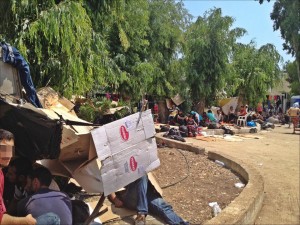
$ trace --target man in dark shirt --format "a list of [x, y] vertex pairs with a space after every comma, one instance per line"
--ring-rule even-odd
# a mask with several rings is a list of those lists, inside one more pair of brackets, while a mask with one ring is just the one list
[[72, 210], [71, 201], [69, 197], [65, 193], [49, 189], [49, 186], [52, 180], [52, 174], [46, 167], [40, 167], [33, 170], [27, 177], [27, 183], [25, 188], [28, 193], [34, 193], [18, 203], [18, 216], [28, 215], [26, 214], [30, 213], [35, 218], [39, 221], [40, 216], [50, 213], [57, 215], [61, 225], [72, 225]]

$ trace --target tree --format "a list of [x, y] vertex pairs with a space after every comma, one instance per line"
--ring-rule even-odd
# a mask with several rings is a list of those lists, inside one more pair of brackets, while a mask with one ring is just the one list
[[151, 93], [161, 97], [169, 97], [178, 93], [183, 89], [182, 77], [184, 73], [182, 66], [183, 61], [178, 58], [182, 53], [183, 40], [184, 34], [191, 20], [191, 16], [184, 7], [182, 1], [168, 0], [149, 0], [149, 9], [150, 13], [149, 18], [149, 24], [150, 30], [148, 31], [149, 45], [148, 56], [147, 58], [149, 62], [153, 62], [156, 67], [153, 79], [149, 91]]
[[190, 95], [195, 104], [200, 101], [202, 101], [202, 111], [205, 103], [209, 105], [214, 101], [218, 91], [222, 91], [225, 86], [226, 79], [228, 79], [230, 75], [229, 71], [229, 61], [233, 46], [237, 38], [242, 36], [246, 31], [240, 28], [231, 29], [234, 19], [228, 16], [223, 17], [221, 9], [215, 8], [205, 13], [204, 17], [198, 17], [197, 21], [189, 27], [186, 33], [186, 45], [184, 54], [186, 69], [186, 81], [190, 89]]
[[279, 64], [282, 59], [275, 47], [271, 44], [267, 44], [258, 48], [257, 50], [254, 41], [249, 44], [239, 44], [235, 46], [234, 52], [232, 60], [232, 65], [235, 71], [235, 74], [239, 81], [237, 86], [236, 93], [239, 97], [241, 102], [245, 104], [256, 105], [259, 101], [263, 100], [268, 90], [276, 85], [281, 79], [282, 74], [280, 70]]
[[296, 61], [292, 62], [287, 62], [285, 66], [285, 69], [288, 76], [287, 80], [290, 84], [291, 92], [290, 90], [290, 95], [298, 95], [299, 93], [300, 88], [300, 84], [297, 73], [297, 65]]
[[[61, 1], [57, 0], [41, 1], [27, 1], [23, 0], [13, 1], [5, 1], [1, 0], [1, 5], [6, 6], [0, 8], [3, 10], [0, 16], [0, 24], [1, 36], [18, 48], [30, 64], [33, 80], [36, 86], [40, 87], [47, 85], [51, 85], [59, 92], [67, 96], [74, 94], [83, 94], [93, 88], [95, 84], [103, 86], [110, 85], [118, 85], [121, 72], [116, 64], [109, 57], [106, 43], [101, 33], [97, 32], [93, 29], [94, 22], [92, 17], [87, 13], [87, 7], [91, 5], [95, 1]], [[108, 2], [103, 0], [99, 2], [106, 6], [113, 5], [116, 1]]]
[[[300, 41], [300, 1], [296, 0], [276, 0], [274, 4], [273, 11], [270, 16], [274, 22], [273, 26], [274, 30], [280, 30], [281, 36], [285, 41], [283, 45], [283, 49], [289, 53], [296, 57], [297, 70], [299, 82], [300, 82], [300, 45], [299, 47]], [[259, 0], [261, 5], [265, 0]]]

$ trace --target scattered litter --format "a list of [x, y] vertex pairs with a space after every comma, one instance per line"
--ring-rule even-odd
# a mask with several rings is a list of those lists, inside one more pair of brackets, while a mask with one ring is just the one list
[[218, 160], [215, 160], [215, 163], [221, 166], [225, 166], [225, 163]]
[[208, 204], [210, 205], [208, 206], [212, 207], [213, 213], [214, 218], [216, 216], [222, 211], [220, 207], [217, 202], [212, 202]]
[[240, 188], [244, 188], [245, 186], [245, 184], [241, 183], [235, 183], [235, 187]]

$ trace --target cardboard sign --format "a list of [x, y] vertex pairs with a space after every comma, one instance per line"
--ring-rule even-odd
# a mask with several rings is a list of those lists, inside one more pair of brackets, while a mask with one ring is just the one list
[[154, 137], [155, 133], [155, 129], [153, 120], [151, 110], [147, 110], [141, 114], [137, 113], [105, 125], [92, 131], [92, 135], [98, 158], [101, 162], [101, 169], [100, 171], [104, 194], [107, 195], [114, 192], [141, 177], [150, 171], [158, 167], [160, 164], [157, 154], [157, 148], [156, 141]]

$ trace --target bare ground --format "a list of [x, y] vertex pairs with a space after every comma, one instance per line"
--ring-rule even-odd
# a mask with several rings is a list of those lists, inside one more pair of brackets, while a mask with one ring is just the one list
[[206, 155], [198, 155], [194, 153], [172, 148], [159, 148], [158, 151], [161, 162], [161, 166], [153, 172], [163, 190], [164, 199], [173, 206], [174, 210], [183, 218], [193, 224], [199, 224], [212, 218], [212, 208], [207, 204], [211, 202], [216, 202], [220, 205], [221, 209], [225, 208], [240, 193], [242, 189], [236, 188], [233, 184], [241, 182], [239, 178], [229, 170], [208, 159]]
[[[300, 205], [299, 194], [299, 165], [300, 137], [299, 132], [296, 134], [292, 134], [292, 129], [285, 126], [277, 126], [274, 130], [268, 131], [263, 131], [257, 134], [247, 134], [238, 141], [228, 141], [216, 138], [216, 141], [209, 142], [188, 138], [187, 141], [194, 144], [205, 148], [206, 152], [211, 150], [228, 155], [252, 166], [263, 176], [265, 189], [265, 196], [262, 208], [254, 224], [268, 225], [283, 224], [300, 224], [300, 216], [299, 209]], [[222, 167], [207, 159], [206, 156], [196, 155], [194, 153], [183, 151], [181, 153], [175, 149], [162, 148], [158, 150], [161, 161], [161, 167], [154, 172], [162, 187], [181, 180], [188, 174], [188, 178], [168, 188], [163, 189], [164, 198], [170, 203], [178, 214], [193, 224], [199, 224], [212, 217], [212, 213], [211, 209], [208, 205], [209, 202], [217, 201], [223, 209], [240, 193], [241, 189], [235, 188], [234, 184], [240, 181], [238, 177], [230, 171]], [[133, 218], [127, 222], [123, 220], [110, 223], [108, 224], [133, 224]], [[151, 219], [149, 224], [162, 224]], [[185, 156], [189, 166], [189, 173], [186, 166]]]

